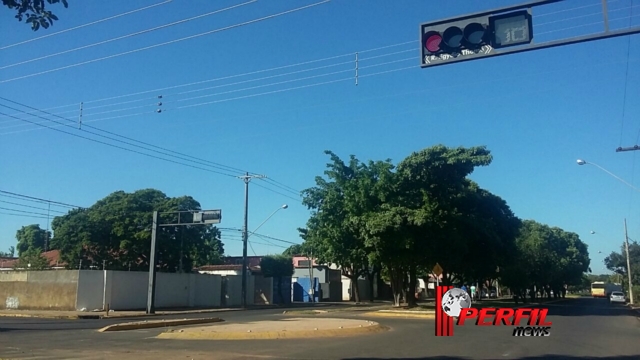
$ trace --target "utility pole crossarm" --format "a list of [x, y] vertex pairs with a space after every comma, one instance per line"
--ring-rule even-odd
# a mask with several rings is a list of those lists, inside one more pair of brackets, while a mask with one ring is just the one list
[[627, 147], [618, 147], [616, 150], [616, 152], [636, 151], [639, 150], [640, 150], [640, 146], [638, 145], [633, 145], [635, 146]]

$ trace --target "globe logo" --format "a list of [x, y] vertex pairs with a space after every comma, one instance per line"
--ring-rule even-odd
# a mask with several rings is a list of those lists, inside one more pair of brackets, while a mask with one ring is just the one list
[[462, 309], [471, 308], [471, 299], [467, 293], [461, 289], [457, 288], [452, 288], [443, 295], [441, 304], [443, 310], [448, 316], [453, 317], [458, 317]]

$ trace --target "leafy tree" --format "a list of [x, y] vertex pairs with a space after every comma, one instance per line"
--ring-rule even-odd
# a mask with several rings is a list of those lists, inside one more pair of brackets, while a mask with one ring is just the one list
[[304, 244], [294, 244], [289, 247], [283, 251], [282, 255], [289, 256], [291, 257], [305, 255], [307, 254], [307, 250], [305, 248]]
[[292, 258], [284, 255], [274, 255], [272, 256], [267, 256], [262, 258], [260, 262], [260, 266], [263, 276], [267, 278], [274, 278], [277, 284], [277, 294], [282, 304], [284, 299], [281, 286], [283, 277], [291, 277], [294, 273], [294, 268]]
[[37, 248], [30, 248], [21, 254], [18, 261], [15, 266], [15, 268], [30, 270], [44, 270], [50, 268], [49, 264], [49, 260], [43, 256], [41, 251]]
[[[87, 209], [77, 209], [70, 211], [67, 215], [55, 218], [52, 223], [55, 235], [51, 243], [61, 250], [61, 258], [68, 264], [78, 264], [81, 259], [84, 264], [93, 264], [101, 266], [104, 260], [109, 269], [122, 269], [147, 270], [149, 265], [150, 244], [153, 211], [159, 211], [161, 223], [177, 223], [179, 219], [183, 223], [191, 221], [192, 214], [188, 210], [200, 210], [200, 204], [191, 197], [170, 198], [160, 191], [151, 188], [130, 193], [121, 191], [113, 193]], [[211, 225], [195, 225], [193, 226], [164, 226], [158, 228], [157, 236], [158, 262], [161, 271], [172, 272], [186, 270], [190, 271], [193, 266], [199, 266], [211, 262], [215, 263], [220, 261], [223, 251], [219, 230]], [[179, 215], [167, 212], [185, 211]]]
[[0, 251], [0, 257], [14, 257], [15, 255], [15, 248], [14, 246], [10, 246], [7, 252], [4, 252]]
[[[613, 252], [605, 258], [605, 264], [608, 269], [620, 275], [624, 276], [622, 283], [626, 290], [628, 288], [627, 261], [625, 244], [622, 244], [620, 252]], [[640, 244], [634, 241], [629, 243], [629, 258], [631, 267], [632, 281], [634, 285], [634, 290], [637, 285], [640, 284]]]
[[365, 241], [365, 235], [363, 231], [363, 216], [369, 212], [372, 204], [375, 200], [362, 184], [373, 185], [368, 166], [360, 162], [355, 156], [351, 156], [348, 164], [343, 161], [335, 154], [330, 151], [324, 152], [330, 156], [331, 162], [327, 164], [326, 179], [319, 176], [315, 178], [316, 186], [303, 191], [303, 202], [312, 212], [305, 229], [299, 229], [302, 237], [309, 248], [313, 250], [313, 256], [321, 263], [330, 263], [338, 265], [341, 269], [342, 275], [347, 277], [351, 280], [355, 302], [360, 302], [360, 292], [357, 281], [362, 275], [368, 276], [373, 268], [369, 260], [369, 253]]
[[24, 226], [16, 232], [17, 245], [16, 248], [19, 256], [23, 253], [31, 249], [39, 249], [40, 253], [45, 248], [45, 244], [47, 237], [50, 237], [50, 233], [40, 227], [37, 223], [32, 225]]
[[[26, 23], [31, 24], [32, 30], [36, 31], [41, 27], [46, 29], [54, 23], [52, 22], [58, 20], [58, 17], [45, 8], [45, 0], [2, 0], [3, 5], [9, 8], [9, 9], [18, 11], [15, 17], [19, 22], [26, 18]], [[62, 3], [66, 9], [68, 8], [68, 4], [67, 0], [46, 0], [46, 3], [51, 4]]]

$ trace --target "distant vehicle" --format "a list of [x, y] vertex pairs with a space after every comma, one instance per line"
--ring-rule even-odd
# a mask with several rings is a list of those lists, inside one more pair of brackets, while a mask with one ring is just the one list
[[620, 291], [613, 291], [610, 296], [610, 302], [611, 304], [616, 303], [620, 303], [624, 304], [626, 302], [624, 293], [623, 293]]
[[622, 288], [621, 284], [609, 283], [608, 282], [605, 286], [605, 294], [608, 298], [613, 292], [622, 292]]
[[592, 297], [597, 297], [606, 298], [605, 288], [606, 286], [604, 282], [593, 282], [591, 285], [591, 293]]

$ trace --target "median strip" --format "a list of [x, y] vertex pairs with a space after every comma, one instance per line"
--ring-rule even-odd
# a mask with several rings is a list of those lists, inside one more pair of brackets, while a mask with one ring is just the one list
[[221, 322], [225, 320], [218, 318], [197, 318], [195, 319], [185, 319], [169, 320], [147, 321], [123, 323], [110, 325], [98, 330], [100, 332], [122, 331], [165, 327], [189, 325], [212, 323]]

